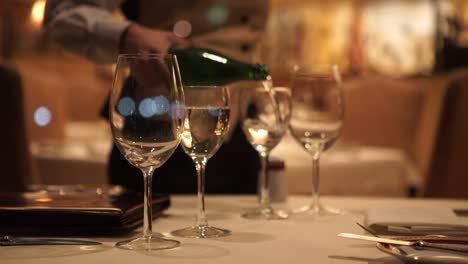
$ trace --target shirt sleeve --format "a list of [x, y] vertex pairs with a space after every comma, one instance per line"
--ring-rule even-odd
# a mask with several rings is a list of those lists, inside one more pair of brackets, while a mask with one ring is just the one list
[[72, 52], [83, 56], [97, 63], [111, 63], [115, 62], [119, 51], [120, 38], [122, 34], [129, 25], [131, 21], [118, 19], [111, 12], [121, 5], [122, 0], [111, 0], [107, 1], [101, 0], [94, 1], [64, 0], [48, 0], [46, 6], [43, 27], [44, 33], [50, 38]]

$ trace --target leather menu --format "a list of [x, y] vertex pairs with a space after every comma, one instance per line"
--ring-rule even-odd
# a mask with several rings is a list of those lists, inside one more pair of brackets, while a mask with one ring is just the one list
[[[8, 235], [49, 236], [76, 236], [117, 235], [131, 231], [143, 224], [143, 195], [130, 192], [120, 192], [116, 193], [108, 192], [109, 188], [99, 189], [92, 187], [81, 187], [79, 191], [51, 191], [47, 190], [12, 193], [0, 193], [0, 234]], [[170, 200], [168, 195], [153, 195], [152, 204], [153, 219], [161, 215], [163, 211], [170, 206]], [[93, 190], [101, 190], [96, 192]]]

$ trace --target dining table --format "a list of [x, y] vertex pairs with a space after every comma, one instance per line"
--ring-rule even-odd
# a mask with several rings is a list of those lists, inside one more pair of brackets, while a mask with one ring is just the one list
[[[106, 236], [91, 236], [84, 234], [81, 238], [101, 242], [102, 246], [84, 245], [14, 246], [0, 247], [0, 263], [19, 263], [50, 264], [85, 263], [89, 264], [150, 263], [231, 263], [235, 264], [250, 263], [298, 263], [317, 264], [404, 263], [398, 259], [377, 249], [376, 243], [340, 238], [338, 234], [344, 232], [360, 234], [366, 234], [356, 223], [365, 224], [368, 211], [374, 208], [394, 208], [417, 209], [451, 208], [455, 209], [468, 208], [468, 200], [407, 198], [323, 196], [321, 202], [344, 210], [344, 214], [318, 218], [309, 215], [293, 214], [286, 220], [254, 220], [241, 218], [242, 213], [256, 207], [258, 202], [255, 195], [208, 195], [206, 197], [207, 218], [210, 225], [231, 230], [231, 234], [224, 237], [206, 239], [194, 239], [171, 236], [171, 231], [191, 225], [194, 220], [197, 208], [195, 195], [172, 195], [170, 208], [165, 213], [153, 221], [153, 231], [181, 242], [180, 246], [173, 249], [153, 251], [136, 251], [120, 249], [113, 246], [118, 241], [140, 235], [140, 228], [124, 235]], [[272, 204], [276, 209], [289, 210], [311, 203], [311, 197], [307, 196], [290, 195], [285, 202]], [[462, 223], [468, 225], [468, 217], [460, 217]]]

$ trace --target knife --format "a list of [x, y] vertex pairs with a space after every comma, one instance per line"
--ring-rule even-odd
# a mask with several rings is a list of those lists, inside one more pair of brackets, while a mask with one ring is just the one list
[[440, 249], [456, 251], [461, 252], [468, 252], [468, 245], [457, 245], [451, 244], [433, 243], [427, 242], [420, 240], [413, 241], [399, 240], [387, 238], [377, 237], [364, 235], [360, 235], [348, 233], [341, 233], [337, 235], [340, 236], [339, 237], [376, 242], [388, 244], [399, 245], [411, 246], [420, 247], [427, 247]]
[[102, 243], [94, 241], [87, 240], [73, 239], [60, 238], [56, 238], [22, 237], [17, 237], [5, 235], [0, 237], [0, 246], [11, 246], [34, 245], [102, 245]]

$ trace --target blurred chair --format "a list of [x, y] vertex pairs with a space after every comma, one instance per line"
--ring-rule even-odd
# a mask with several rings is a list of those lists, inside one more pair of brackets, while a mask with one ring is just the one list
[[412, 158], [414, 158], [412, 148], [413, 143], [417, 136], [418, 127], [428, 87], [424, 81], [420, 79], [392, 79], [387, 77], [377, 76], [365, 76], [354, 79], [346, 80], [343, 83], [345, 102], [345, 116], [342, 140], [349, 143], [356, 143], [364, 145], [403, 149]]
[[468, 198], [468, 70], [464, 69], [451, 75], [446, 87], [440, 119], [431, 160], [425, 185], [424, 196], [429, 197]]
[[2, 143], [0, 153], [0, 167], [1, 171], [0, 182], [0, 191], [19, 191], [24, 189], [27, 182], [33, 177], [32, 163], [31, 155], [29, 149], [29, 142], [25, 123], [23, 97], [23, 89], [21, 79], [19, 74], [13, 67], [0, 63], [0, 88], [2, 95], [2, 102], [0, 105], [0, 112], [3, 119], [0, 131], [0, 136]]
[[[431, 132], [435, 127], [431, 118], [426, 123], [422, 117], [429, 113], [426, 106], [431, 84], [426, 78], [396, 79], [375, 75], [364, 75], [357, 77], [350, 77], [343, 82], [345, 109], [344, 126], [340, 140], [346, 144], [378, 147], [402, 150], [406, 160], [401, 169], [403, 177], [393, 179], [394, 186], [408, 196], [415, 196], [418, 190], [422, 188], [423, 176], [421, 164], [425, 163], [425, 156], [419, 153], [425, 153], [431, 146], [432, 139]], [[382, 173], [376, 170], [375, 178], [382, 177]], [[428, 136], [419, 137], [423, 129]], [[379, 191], [385, 194], [385, 190]]]

